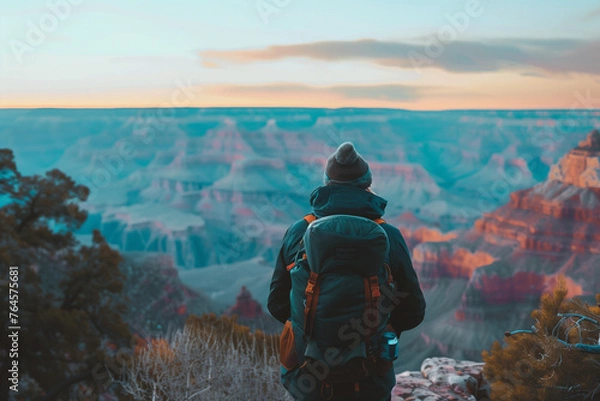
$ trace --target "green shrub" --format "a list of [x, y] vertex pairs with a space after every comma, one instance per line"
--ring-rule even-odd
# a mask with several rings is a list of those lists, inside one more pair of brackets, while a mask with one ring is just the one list
[[484, 374], [491, 383], [492, 401], [511, 400], [529, 400], [552, 401], [579, 400], [600, 400], [600, 354], [577, 349], [574, 344], [600, 345], [600, 293], [596, 297], [599, 306], [589, 305], [577, 299], [567, 299], [567, 290], [563, 279], [559, 283], [553, 294], [544, 295], [541, 300], [540, 308], [531, 314], [535, 322], [530, 333], [524, 332], [507, 333], [505, 348], [498, 342], [494, 343], [490, 352], [483, 351], [483, 358], [485, 363]]

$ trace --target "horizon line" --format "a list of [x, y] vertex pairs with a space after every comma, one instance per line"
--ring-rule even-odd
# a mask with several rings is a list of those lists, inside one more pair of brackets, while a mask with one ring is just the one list
[[5, 110], [130, 110], [134, 109], [136, 110], [145, 109], [149, 110], [162, 109], [240, 109], [295, 109], [318, 110], [344, 110], [350, 109], [373, 110], [403, 111], [412, 112], [434, 112], [457, 111], [578, 111], [599, 112], [600, 108], [497, 108], [479, 108], [417, 109], [386, 107], [366, 107], [356, 106], [334, 107], [289, 106], [173, 106], [169, 107], [159, 106], [142, 106], [138, 107], [134, 106], [122, 107], [94, 107], [64, 106], [54, 107], [50, 106], [32, 107], [22, 107], [0, 106], [0, 111]]

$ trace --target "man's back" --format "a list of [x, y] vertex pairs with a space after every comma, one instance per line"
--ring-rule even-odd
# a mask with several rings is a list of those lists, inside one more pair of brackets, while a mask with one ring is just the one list
[[[316, 219], [337, 215], [351, 215], [373, 220], [381, 219], [384, 213], [387, 201], [370, 191], [371, 174], [367, 164], [355, 151], [351, 144], [343, 144], [328, 161], [325, 176], [325, 185], [314, 190], [310, 198], [312, 213]], [[385, 232], [389, 241], [389, 254], [387, 258], [395, 289], [391, 296], [394, 306], [389, 316], [389, 325], [399, 337], [401, 332], [416, 327], [424, 319], [425, 302], [404, 238], [398, 229], [384, 222], [379, 225]], [[283, 323], [289, 322], [291, 314], [290, 293], [292, 286], [290, 271], [294, 266], [299, 252], [303, 246], [302, 239], [312, 219], [302, 219], [291, 225], [284, 236], [271, 283], [268, 305], [269, 310], [273, 316]], [[360, 400], [374, 401], [387, 399], [395, 382], [394, 369], [387, 369], [387, 371], [372, 375], [365, 381], [361, 383]], [[282, 381], [292, 395], [298, 394], [301, 386], [302, 372], [300, 368], [289, 371], [282, 366]], [[323, 399], [313, 396], [307, 398], [298, 396], [296, 399], [315, 401]], [[326, 378], [320, 385], [328, 385]], [[304, 355], [305, 349], [297, 350]], [[345, 399], [341, 396], [332, 399]], [[339, 163], [341, 160], [350, 164]]]
[[[425, 302], [417, 277], [412, 264], [406, 243], [400, 231], [392, 225], [386, 223], [381, 226], [387, 233], [390, 244], [390, 266], [398, 292], [402, 298], [402, 302], [392, 313], [391, 325], [398, 334], [415, 327], [421, 322], [424, 316]], [[382, 218], [387, 204], [386, 200], [368, 191], [356, 187], [337, 185], [332, 185], [317, 188], [312, 194], [310, 200], [314, 215], [318, 218], [339, 214], [344, 214], [374, 219]], [[284, 324], [289, 317], [289, 293], [291, 285], [286, 267], [292, 263], [299, 244], [308, 225], [307, 220], [301, 219], [291, 225], [284, 236], [282, 248], [279, 253], [271, 285], [268, 303], [269, 310], [274, 317]]]

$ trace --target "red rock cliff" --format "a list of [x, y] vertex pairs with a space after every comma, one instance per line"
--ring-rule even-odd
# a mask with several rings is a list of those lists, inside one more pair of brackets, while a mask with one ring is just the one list
[[512, 194], [509, 203], [481, 217], [471, 230], [445, 242], [425, 243], [418, 245], [413, 251], [415, 266], [426, 283], [441, 277], [461, 277], [470, 281], [456, 315], [458, 319], [485, 318], [486, 310], [498, 309], [499, 305], [510, 305], [515, 302], [535, 302], [542, 293], [552, 288], [558, 274], [566, 275], [571, 295], [584, 295], [593, 293], [600, 285], [600, 187], [600, 133], [596, 130], [552, 167], [547, 180], [531, 188], [517, 191]]

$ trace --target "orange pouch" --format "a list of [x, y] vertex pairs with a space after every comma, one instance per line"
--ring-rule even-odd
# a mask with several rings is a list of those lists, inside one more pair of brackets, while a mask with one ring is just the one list
[[289, 371], [293, 370], [298, 367], [299, 363], [299, 358], [295, 346], [295, 338], [294, 333], [292, 327], [292, 322], [288, 320], [286, 322], [280, 337], [280, 363], [285, 369]]

